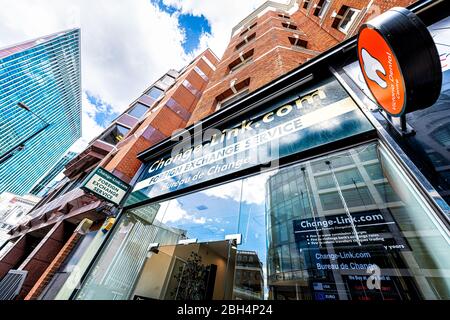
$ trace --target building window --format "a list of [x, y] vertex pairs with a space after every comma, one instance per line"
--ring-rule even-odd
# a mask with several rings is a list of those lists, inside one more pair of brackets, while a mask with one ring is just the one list
[[149, 107], [146, 106], [140, 103], [136, 103], [127, 113], [132, 116], [139, 119], [148, 111]]
[[251, 61], [253, 57], [254, 53], [254, 49], [252, 49], [241, 55], [239, 57], [229, 64], [228, 69], [229, 67], [229, 73], [231, 73], [235, 72], [235, 71]]
[[315, 10], [313, 14], [316, 16], [317, 16], [322, 19], [330, 4], [330, 0], [320, 0], [315, 9]]
[[310, 2], [310, 0], [304, 0], [303, 7], [303, 9], [308, 9]]
[[282, 25], [284, 28], [293, 29], [291, 30], [296, 30], [298, 29], [296, 25], [291, 23], [292, 22], [285, 22], [287, 23], [282, 23]]
[[241, 36], [242, 36], [252, 29], [256, 27], [257, 26], [257, 22], [254, 22], [254, 23], [244, 30], [240, 35]]
[[450, 147], [450, 128], [448, 125], [444, 125], [434, 130], [430, 135], [434, 141], [438, 143], [442, 146], [448, 148]]
[[115, 145], [124, 139], [124, 138], [129, 131], [129, 129], [120, 125], [116, 124], [115, 124], [102, 136], [100, 140], [104, 141], [113, 145]]
[[193, 86], [187, 79], [185, 79], [182, 84], [191, 94], [198, 98], [200, 97], [201, 93], [198, 89]]
[[209, 79], [207, 75], [197, 66], [196, 67], [195, 65], [194, 70], [203, 80], [208, 81]]
[[239, 50], [240, 49], [256, 38], [256, 33], [254, 33], [249, 36], [244, 38], [241, 42], [236, 45], [235, 50]]
[[156, 100], [160, 97], [161, 97], [164, 92], [164, 91], [156, 87], [152, 87], [151, 89], [146, 92], [146, 94], [155, 100]]
[[229, 97], [221, 101], [217, 104], [216, 111], [227, 107], [236, 101], [237, 101], [243, 97], [248, 94], [249, 91], [248, 88], [246, 88]]
[[355, 21], [357, 16], [358, 16], [359, 10], [354, 9], [347, 6], [342, 6], [333, 22], [332, 27], [337, 29], [347, 34], [351, 27]]
[[298, 47], [305, 48], [307, 48], [307, 45], [308, 41], [301, 39], [297, 36], [298, 37], [293, 36], [295, 37], [289, 37], [289, 42], [290, 40], [291, 45]]
[[290, 19], [290, 16], [283, 14], [278, 14], [279, 17], [286, 19]]
[[168, 86], [170, 86], [174, 84], [175, 82], [175, 78], [172, 77], [168, 75], [165, 75], [160, 81]]

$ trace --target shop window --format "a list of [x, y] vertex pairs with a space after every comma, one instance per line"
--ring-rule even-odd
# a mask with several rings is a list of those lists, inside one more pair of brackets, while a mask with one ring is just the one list
[[[76, 294], [76, 299], [168, 299], [185, 298], [188, 277], [195, 286], [194, 293], [197, 299], [225, 299], [324, 300], [323, 291], [334, 300], [400, 300], [442, 299], [450, 297], [450, 260], [447, 234], [432, 208], [391, 152], [378, 142], [370, 142], [363, 145], [333, 152], [273, 170], [208, 187], [177, 196], [167, 195], [168, 199], [124, 210], [101, 252]], [[335, 186], [325, 192], [318, 188], [315, 177], [329, 174]], [[369, 287], [366, 277], [374, 267], [380, 274], [380, 289]], [[236, 246], [230, 246], [225, 237], [240, 233], [242, 241]], [[197, 239], [195, 244], [177, 245], [180, 239]], [[376, 164], [380, 164], [375, 175], [363, 171]], [[209, 290], [203, 290], [207, 278], [216, 280]], [[301, 203], [308, 206], [308, 210], [297, 210]], [[176, 287], [182, 288], [182, 294], [177, 296]], [[201, 172], [206, 172], [214, 167], [209, 166]], [[160, 244], [156, 249], [151, 245], [156, 243]], [[234, 172], [233, 180], [240, 173]]]
[[146, 92], [146, 94], [155, 100], [157, 100], [163, 95], [164, 91], [156, 87], [152, 87], [151, 89]]
[[347, 34], [350, 29], [354, 23], [360, 11], [350, 7], [344, 5], [341, 8], [338, 12], [337, 15], [334, 19], [332, 25], [332, 27], [337, 29], [341, 31], [346, 34]]
[[450, 148], [450, 127], [447, 123], [446, 125], [440, 127], [432, 132], [431, 135], [432, 139], [438, 143], [442, 146], [446, 148]]
[[298, 37], [289, 37], [289, 42], [290, 40], [291, 45], [295, 46], [293, 47], [307, 48], [308, 41], [303, 39], [301, 39], [297, 36]]
[[254, 40], [255, 40], [256, 36], [256, 33], [254, 33], [249, 36], [244, 38], [244, 40], [243, 40], [236, 45], [235, 50], [239, 50]]
[[139, 119], [149, 110], [149, 107], [146, 106], [138, 102], [138, 103], [135, 104], [127, 113], [132, 116]]
[[233, 73], [234, 72], [243, 66], [252, 61], [254, 53], [254, 49], [252, 49], [242, 54], [240, 54], [238, 58], [231, 62], [228, 66], [229, 73]]
[[115, 145], [123, 140], [125, 136], [126, 136], [130, 129], [120, 125], [116, 124], [115, 124], [109, 129], [108, 129], [106, 133], [101, 136], [100, 140], [104, 141], [111, 144], [111, 145]]
[[299, 28], [294, 24], [293, 24], [290, 22], [284, 22], [286, 23], [282, 23], [282, 26], [285, 28], [293, 30], [297, 30]]
[[330, 5], [331, 0], [320, 0], [314, 10], [313, 14], [321, 19], [323, 18], [328, 9]]
[[255, 22], [252, 24], [243, 31], [240, 35], [241, 36], [245, 35], [248, 32], [257, 26], [257, 22]]

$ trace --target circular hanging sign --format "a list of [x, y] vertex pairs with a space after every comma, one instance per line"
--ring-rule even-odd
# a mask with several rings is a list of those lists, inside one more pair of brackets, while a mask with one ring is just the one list
[[394, 8], [361, 26], [358, 38], [358, 59], [366, 84], [379, 105], [384, 110], [391, 116], [398, 117], [410, 112], [426, 108], [435, 103], [440, 94], [442, 83], [442, 73], [439, 55], [431, 35], [423, 22], [412, 12], [403, 8]]

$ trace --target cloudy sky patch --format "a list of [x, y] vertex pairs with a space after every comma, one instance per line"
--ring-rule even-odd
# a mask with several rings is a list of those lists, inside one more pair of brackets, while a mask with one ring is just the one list
[[205, 0], [79, 0], [0, 0], [0, 48], [45, 35], [76, 27], [82, 30], [81, 38], [83, 103], [83, 137], [72, 149], [80, 151], [151, 84], [171, 68], [180, 69], [187, 64], [198, 54], [209, 46], [220, 58], [230, 37], [232, 27], [263, 2], [263, 0], [229, 0], [225, 1]]

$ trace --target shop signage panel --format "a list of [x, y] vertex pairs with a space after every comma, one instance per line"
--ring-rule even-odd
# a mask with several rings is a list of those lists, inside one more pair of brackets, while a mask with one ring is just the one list
[[253, 117], [243, 120], [218, 133], [212, 135], [202, 143], [168, 155], [159, 159], [155, 159], [146, 164], [144, 171], [134, 188], [127, 204], [132, 204], [150, 198], [174, 191], [254, 166], [269, 164], [279, 158], [358, 134], [373, 130], [372, 126], [343, 88], [335, 81], [327, 80], [309, 88], [303, 92], [279, 102], [274, 105], [265, 107]]
[[[297, 248], [301, 253], [307, 257], [305, 268], [318, 279], [313, 279], [310, 286], [314, 293], [316, 300], [338, 300], [340, 295], [353, 299], [365, 299], [369, 300], [382, 298], [395, 300], [400, 299], [402, 295], [395, 283], [399, 277], [384, 271], [405, 268], [406, 265], [402, 258], [402, 254], [412, 250], [391, 213], [387, 210], [375, 210], [294, 220], [293, 225], [294, 236]], [[374, 291], [365, 289], [367, 281], [376, 274], [380, 282], [380, 289]], [[408, 273], [402, 274], [402, 279], [409, 287], [413, 282]], [[335, 283], [333, 273], [341, 274], [342, 283]], [[358, 236], [356, 238], [350, 222], [351, 218]]]
[[[386, 251], [395, 250], [410, 250], [391, 214], [387, 211], [377, 211], [370, 211], [347, 214], [343, 214], [297, 220], [293, 221], [294, 234], [297, 243], [302, 243], [305, 249], [311, 247], [326, 246], [335, 247], [349, 247], [361, 244], [363, 246], [376, 246], [383, 247]], [[353, 233], [351, 221], [357, 231], [358, 237]]]
[[86, 180], [81, 188], [86, 191], [92, 193], [98, 197], [105, 200], [113, 203], [119, 205], [127, 193], [131, 186], [129, 185], [106, 170], [100, 167], [92, 172]]
[[410, 112], [429, 107], [438, 99], [442, 83], [441, 62], [436, 46], [430, 33], [424, 23], [412, 12], [403, 8], [393, 8], [362, 26], [358, 38], [358, 53], [359, 63], [366, 84], [380, 107], [391, 116], [398, 117]]

